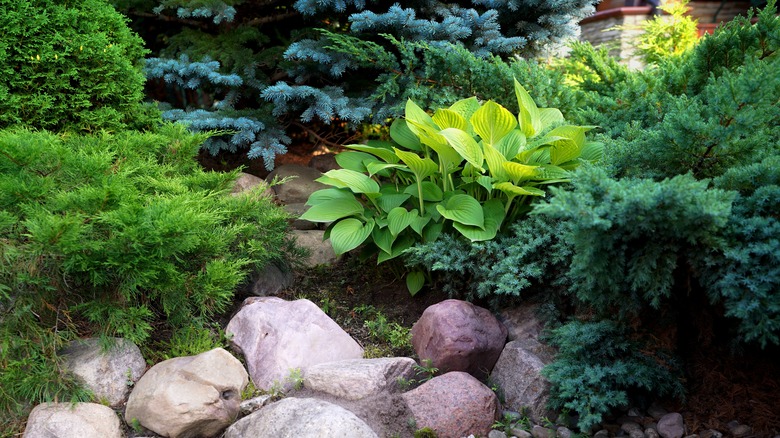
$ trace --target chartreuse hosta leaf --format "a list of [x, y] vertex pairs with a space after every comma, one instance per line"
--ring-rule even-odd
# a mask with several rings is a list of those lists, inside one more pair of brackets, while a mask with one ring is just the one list
[[310, 198], [309, 202], [311, 206], [300, 218], [306, 220], [313, 222], [330, 222], [355, 215], [359, 215], [364, 212], [364, 206], [353, 197], [347, 198], [331, 199], [316, 203], [312, 203]]
[[506, 181], [510, 178], [503, 164], [508, 161], [502, 153], [490, 144], [483, 145], [485, 158], [490, 174], [493, 177], [494, 181]]
[[438, 169], [437, 164], [429, 158], [423, 158], [413, 152], [402, 151], [402, 150], [395, 148], [395, 153], [409, 168], [420, 181], [435, 173]]
[[544, 130], [551, 126], [559, 124], [564, 123], [564, 118], [562, 114], [558, 109], [554, 108], [540, 108], [539, 110], [540, 126], [542, 130]]
[[399, 160], [391, 148], [378, 147], [365, 145], [347, 145], [344, 147], [351, 149], [368, 153], [373, 155], [379, 158], [388, 163], [398, 163]]
[[336, 161], [342, 168], [364, 173], [367, 172], [366, 164], [372, 162], [380, 162], [376, 156], [364, 152], [354, 151], [344, 151], [335, 156]]
[[484, 171], [482, 165], [484, 161], [484, 156], [481, 148], [471, 135], [463, 131], [452, 128], [441, 130], [440, 134], [445, 137], [450, 145], [469, 163], [477, 169]]
[[407, 126], [413, 133], [419, 137], [423, 134], [425, 129], [431, 129], [435, 131], [439, 129], [436, 125], [431, 117], [422, 109], [410, 99], [408, 99], [405, 108], [405, 117], [407, 121]]
[[348, 188], [355, 193], [364, 193], [366, 194], [379, 193], [379, 187], [378, 183], [365, 174], [347, 169], [337, 169], [326, 172], [322, 177], [317, 179], [316, 181], [334, 185], [334, 181], [342, 184], [336, 186]]
[[515, 79], [514, 82], [514, 89], [519, 107], [518, 121], [521, 129], [527, 138], [533, 138], [538, 134], [541, 129], [541, 121], [538, 107], [532, 98], [521, 84]]
[[524, 186], [520, 187], [515, 185], [510, 182], [502, 182], [494, 185], [494, 188], [506, 193], [509, 198], [512, 199], [517, 196], [546, 196], [544, 191], [532, 186]]
[[374, 223], [372, 219], [365, 223], [355, 218], [348, 218], [340, 221], [331, 228], [329, 237], [334, 251], [337, 255], [345, 253], [356, 248], [364, 242], [371, 233], [374, 227]]
[[517, 127], [517, 121], [514, 115], [504, 107], [492, 101], [488, 101], [472, 115], [471, 120], [474, 130], [486, 144], [494, 145]]
[[328, 189], [324, 189], [316, 191], [310, 195], [305, 205], [315, 205], [324, 202], [336, 199], [340, 199], [355, 200], [354, 195], [350, 191], [336, 188], [332, 188]]
[[462, 118], [467, 121], [467, 127], [465, 131], [470, 134], [474, 134], [474, 130], [469, 121], [470, 121], [472, 116], [481, 106], [479, 102], [476, 97], [472, 97], [460, 100], [449, 107], [449, 109], [461, 115]]
[[437, 211], [445, 218], [461, 224], [484, 228], [484, 218], [482, 206], [476, 199], [471, 196], [464, 194], [456, 194], [449, 198], [442, 204], [436, 206]]
[[457, 112], [447, 109], [438, 109], [432, 118], [433, 120], [440, 129], [453, 128], [466, 131], [467, 127], [467, 121]]
[[508, 174], [510, 179], [516, 183], [521, 181], [533, 179], [537, 176], [537, 166], [531, 166], [518, 163], [514, 162], [505, 162], [504, 167]]
[[583, 146], [580, 158], [584, 160], [592, 162], [596, 162], [600, 160], [603, 156], [604, 144], [600, 142], [596, 142], [590, 141], [591, 142], [586, 142]]
[[456, 229], [467, 238], [472, 241], [483, 241], [493, 239], [496, 235], [502, 224], [505, 217], [505, 208], [499, 199], [492, 199], [485, 202], [482, 207], [484, 219], [484, 227], [478, 227], [467, 225], [457, 222], [453, 224]]

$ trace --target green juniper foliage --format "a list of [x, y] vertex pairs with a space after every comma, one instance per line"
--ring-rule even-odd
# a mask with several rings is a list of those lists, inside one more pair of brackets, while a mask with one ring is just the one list
[[688, 174], [657, 182], [647, 179], [630, 179], [616, 180], [609, 178], [604, 170], [597, 168], [586, 168], [579, 172], [573, 182], [573, 189], [569, 191], [553, 189], [556, 195], [548, 202], [537, 205], [533, 214], [542, 214], [562, 220], [564, 233], [561, 237], [573, 246], [573, 255], [568, 275], [573, 283], [570, 290], [580, 301], [605, 314], [634, 315], [647, 308], [657, 309], [674, 293], [674, 271], [687, 255], [717, 247], [718, 243], [716, 237], [727, 225], [734, 193], [708, 188], [708, 181], [697, 181]]
[[166, 125], [152, 133], [123, 132], [115, 135], [82, 136], [33, 132], [21, 129], [0, 131], [0, 294], [0, 363], [4, 372], [0, 376], [0, 410], [4, 415], [57, 395], [66, 381], [55, 355], [60, 344], [70, 338], [82, 334], [124, 337], [143, 346], [156, 329], [174, 329], [178, 336], [189, 336], [186, 327], [200, 327], [229, 307], [235, 290], [249, 271], [286, 255], [286, 214], [258, 193], [233, 197], [229, 194], [238, 173], [204, 172], [193, 158], [206, 135], [191, 135], [178, 125]]
[[600, 423], [611, 410], [629, 403], [629, 392], [637, 390], [644, 391], [653, 396], [673, 396], [681, 399], [685, 393], [675, 363], [663, 353], [655, 352], [654, 358], [641, 350], [642, 343], [628, 340], [626, 330], [620, 325], [612, 321], [584, 322], [573, 321], [551, 331], [549, 342], [558, 348], [556, 361], [544, 368], [541, 373], [552, 383], [550, 406], [555, 409], [567, 408], [578, 414], [577, 427], [586, 432]]
[[143, 41], [127, 27], [125, 18], [104, 0], [0, 0], [0, 86], [0, 128], [18, 124], [53, 130], [68, 129], [79, 131], [94, 131], [98, 129], [116, 129], [128, 126], [142, 126], [153, 122], [154, 111], [142, 106], [144, 76], [142, 69], [144, 54]]
[[493, 301], [502, 298], [529, 298], [524, 294], [535, 286], [564, 287], [569, 278], [564, 275], [570, 263], [571, 247], [561, 238], [564, 234], [560, 222], [540, 215], [535, 215], [511, 224], [506, 232], [500, 233], [495, 239], [479, 242], [470, 242], [449, 233], [443, 233], [435, 241], [417, 244], [405, 252], [406, 264], [422, 267], [437, 274], [436, 281], [452, 296], [469, 300], [484, 299]]

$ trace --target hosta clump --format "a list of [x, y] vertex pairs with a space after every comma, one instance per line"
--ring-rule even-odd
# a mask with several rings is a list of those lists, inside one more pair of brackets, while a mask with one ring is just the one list
[[[471, 241], [482, 241], [494, 238], [505, 222], [509, 223], [528, 210], [531, 200], [545, 195], [544, 186], [568, 181], [570, 172], [584, 160], [595, 162], [601, 155], [601, 144], [587, 141], [585, 133], [593, 127], [567, 125], [559, 109], [539, 108], [524, 88], [515, 80], [514, 87], [519, 107], [518, 116], [493, 101], [481, 103], [474, 97], [458, 101], [448, 108], [439, 109], [431, 116], [410, 100], [406, 104], [405, 119], [395, 121], [390, 130], [392, 142], [347, 146], [351, 151], [340, 153], [336, 158], [342, 169], [329, 171], [317, 181], [334, 187], [313, 193], [306, 204], [312, 206], [301, 218], [317, 222], [332, 222], [327, 231], [335, 251], [340, 254], [355, 248], [367, 241], [376, 249], [380, 263], [398, 256], [417, 242], [431, 242], [444, 230], [452, 229]], [[422, 285], [422, 273], [416, 272], [407, 278], [411, 292], [416, 292]]]

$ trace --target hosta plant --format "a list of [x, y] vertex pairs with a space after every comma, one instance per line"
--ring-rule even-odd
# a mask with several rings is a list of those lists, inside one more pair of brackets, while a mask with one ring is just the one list
[[[544, 186], [569, 181], [569, 172], [584, 160], [595, 161], [601, 156], [601, 144], [587, 140], [585, 134], [593, 127], [568, 125], [559, 109], [539, 108], [524, 88], [515, 80], [514, 88], [519, 107], [517, 116], [493, 101], [481, 103], [474, 97], [458, 101], [448, 108], [439, 109], [431, 116], [409, 99], [406, 104], [405, 118], [396, 120], [389, 129], [392, 141], [346, 146], [349, 150], [335, 157], [341, 168], [327, 172], [318, 181], [333, 187], [314, 192], [306, 202], [311, 208], [301, 217], [310, 221], [330, 223], [327, 234], [337, 254], [345, 253], [368, 241], [377, 253], [379, 263], [395, 258], [416, 243], [435, 240], [445, 227], [454, 229], [472, 242], [493, 239], [504, 223], [509, 223], [527, 211], [532, 200], [545, 195]], [[420, 289], [424, 279], [422, 272], [412, 272], [406, 280], [412, 294]]]

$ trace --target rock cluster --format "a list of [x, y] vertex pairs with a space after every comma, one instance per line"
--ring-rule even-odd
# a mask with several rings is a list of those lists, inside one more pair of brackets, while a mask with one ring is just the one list
[[[552, 358], [549, 349], [538, 341], [541, 326], [532, 307], [502, 310], [498, 319], [486, 309], [459, 300], [448, 300], [428, 308], [412, 329], [412, 342], [418, 357], [440, 370], [437, 375], [420, 378], [419, 364], [410, 358], [362, 359], [362, 348], [328, 316], [308, 300], [287, 301], [271, 296], [290, 284], [292, 275], [276, 265], [256, 275], [244, 289], [255, 296], [247, 299], [226, 327], [235, 353], [245, 361], [247, 369], [232, 353], [220, 348], [189, 357], [180, 357], [161, 362], [146, 370], [138, 347], [127, 341], [117, 339], [109, 350], [90, 339], [76, 342], [63, 351], [66, 366], [85, 383], [102, 403], [53, 403], [36, 406], [30, 414], [24, 438], [115, 438], [153, 436], [177, 438], [216, 437], [234, 438], [265, 437], [412, 437], [417, 430], [431, 430], [440, 438], [489, 437], [569, 437], [574, 435], [565, 425], [553, 429], [542, 424], [519, 426], [520, 411], [526, 412], [536, 424], [554, 414], [546, 410], [550, 384], [538, 373]], [[632, 410], [627, 417], [594, 432], [596, 437], [627, 436], [633, 438], [681, 438], [687, 436], [682, 415], [653, 406], [643, 416]], [[270, 177], [296, 177], [269, 190], [263, 181], [245, 174], [236, 185], [235, 196], [248, 190], [277, 198], [293, 211], [302, 212], [307, 195], [319, 187], [316, 172], [300, 166], [282, 166]], [[336, 259], [317, 224], [296, 223], [299, 243], [310, 248], [309, 265], [330, 264]], [[288, 396], [279, 400], [269, 395], [241, 401], [250, 378], [255, 387]], [[737, 437], [751, 435], [750, 427], [734, 422], [729, 433]], [[419, 379], [425, 382], [412, 389], [408, 383]], [[499, 419], [505, 427], [492, 431]], [[724, 436], [720, 432], [710, 431], [709, 437]], [[484, 384], [488, 375], [493, 389]]]

